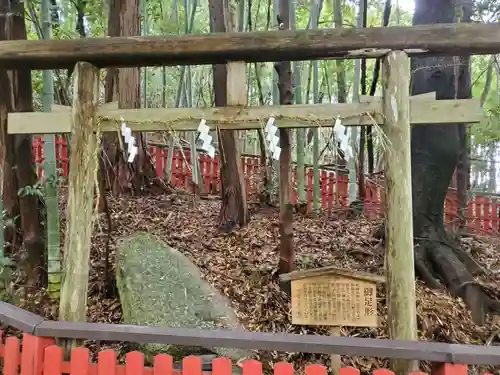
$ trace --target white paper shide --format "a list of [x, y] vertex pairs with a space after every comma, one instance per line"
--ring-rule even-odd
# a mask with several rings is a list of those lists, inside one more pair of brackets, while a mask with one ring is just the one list
[[275, 121], [274, 117], [270, 117], [268, 121], [265, 129], [266, 135], [266, 140], [268, 141], [269, 145], [269, 149], [272, 155], [273, 159], [278, 160], [279, 160], [281, 149], [279, 146], [279, 137], [280, 136], [276, 135], [278, 128], [274, 125]]
[[212, 158], [214, 158], [215, 154], [215, 149], [213, 145], [212, 144], [212, 137], [209, 133], [210, 129], [206, 124], [206, 120], [202, 119], [200, 122], [198, 129], [199, 134], [199, 138], [203, 141], [202, 142], [201, 148]]
[[125, 143], [127, 146], [127, 152], [128, 162], [131, 163], [133, 162], [138, 152], [138, 149], [136, 145], [135, 147], [135, 139], [132, 135], [132, 132], [130, 128], [126, 126], [126, 124], [122, 118], [121, 120], [122, 122], [121, 127], [122, 135], [124, 138]]
[[352, 158], [353, 157], [353, 153], [352, 148], [349, 144], [348, 141], [348, 137], [345, 131], [346, 127], [342, 125], [340, 118], [337, 118], [335, 122], [334, 129], [335, 136], [336, 140], [340, 143], [340, 148], [344, 153], [344, 157], [346, 161]]

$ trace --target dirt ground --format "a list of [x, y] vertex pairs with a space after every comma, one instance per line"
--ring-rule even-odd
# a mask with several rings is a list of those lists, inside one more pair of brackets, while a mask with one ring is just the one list
[[[216, 226], [220, 202], [214, 199], [204, 200], [179, 192], [173, 195], [119, 199], [109, 198], [113, 227], [110, 245], [112, 260], [117, 238], [138, 231], [146, 231], [157, 235], [170, 245], [184, 252], [200, 269], [206, 279], [231, 300], [240, 321], [249, 331], [328, 334], [327, 327], [293, 326], [291, 322], [289, 298], [279, 289], [277, 275], [279, 232], [277, 210], [251, 208], [252, 216], [248, 227], [231, 234], [218, 234]], [[346, 220], [324, 215], [316, 218], [295, 217], [295, 243], [299, 268], [311, 268], [331, 265], [381, 274], [383, 265], [383, 246], [371, 236], [379, 222], [362, 219]], [[418, 326], [420, 339], [437, 342], [500, 345], [500, 324], [497, 317], [490, 317], [486, 325], [481, 328], [475, 325], [461, 300], [428, 289], [419, 283], [417, 287]], [[104, 253], [106, 238], [106, 222], [103, 214], [94, 232], [88, 317], [91, 322], [120, 323], [121, 313], [119, 298], [106, 298], [104, 291]], [[493, 296], [500, 297], [500, 238], [471, 236], [462, 238], [463, 245], [486, 270], [487, 274], [477, 278]], [[378, 297], [381, 326], [376, 329], [342, 328], [342, 334], [356, 337], [387, 338], [385, 320], [386, 312], [384, 291], [381, 287]], [[255, 352], [256, 357], [269, 364], [279, 360], [293, 361], [298, 367], [305, 363], [323, 363], [328, 357], [298, 353], [288, 354]], [[57, 317], [57, 306], [53, 306], [41, 297], [42, 291], [28, 294], [23, 305], [50, 318]], [[384, 359], [356, 357], [343, 357], [344, 366], [354, 366], [365, 372], [388, 364]], [[101, 343], [102, 347], [117, 347], [117, 343]], [[500, 369], [488, 369], [500, 374]], [[91, 348], [96, 343], [88, 343]], [[38, 301], [35, 307], [32, 301]]]

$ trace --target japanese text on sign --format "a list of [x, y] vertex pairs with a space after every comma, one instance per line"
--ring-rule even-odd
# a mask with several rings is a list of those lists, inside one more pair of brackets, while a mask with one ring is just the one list
[[292, 281], [292, 323], [297, 324], [352, 326], [377, 326], [376, 303], [376, 289], [374, 284], [368, 282], [346, 278], [335, 279], [322, 277]]

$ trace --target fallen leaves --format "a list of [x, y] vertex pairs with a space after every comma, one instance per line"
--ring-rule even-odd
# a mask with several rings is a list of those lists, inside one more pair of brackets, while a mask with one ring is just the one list
[[[264, 332], [291, 332], [301, 334], [328, 334], [328, 327], [309, 327], [291, 325], [290, 300], [279, 288], [277, 271], [279, 235], [278, 212], [268, 209], [260, 211], [252, 206], [253, 215], [247, 227], [228, 235], [218, 233], [216, 226], [220, 201], [195, 199], [190, 195], [180, 192], [168, 196], [110, 199], [110, 207], [113, 220], [113, 238], [111, 242], [111, 252], [115, 250], [115, 241], [120, 237], [138, 231], [146, 231], [158, 236], [171, 246], [185, 253], [199, 268], [206, 279], [230, 299], [240, 321], [248, 330]], [[297, 256], [298, 268], [312, 268], [331, 265], [339, 267], [382, 274], [384, 248], [371, 235], [380, 222], [366, 219], [346, 220], [325, 216], [314, 218], [294, 217], [294, 240]], [[417, 305], [419, 337], [423, 340], [457, 343], [499, 345], [500, 324], [494, 317], [483, 327], [475, 326], [465, 305], [459, 300], [427, 288], [417, 282]], [[118, 300], [105, 298], [102, 287], [105, 234], [99, 232], [100, 225], [95, 228], [92, 256], [91, 292], [89, 299], [89, 321], [119, 323], [121, 311]], [[500, 265], [499, 238], [466, 237], [463, 241], [464, 248], [489, 272], [477, 278], [492, 293], [498, 295]], [[376, 329], [342, 327], [342, 334], [356, 337], [387, 338], [386, 322], [385, 292], [381, 286], [378, 291], [379, 313], [382, 325]], [[281, 360], [293, 361], [298, 368], [305, 362], [326, 363], [328, 356], [317, 356], [301, 353], [260, 353], [255, 355], [268, 364]], [[386, 365], [388, 361], [372, 358], [357, 358], [343, 357], [344, 365], [352, 365], [365, 372]], [[107, 226], [102, 218], [102, 227]]]

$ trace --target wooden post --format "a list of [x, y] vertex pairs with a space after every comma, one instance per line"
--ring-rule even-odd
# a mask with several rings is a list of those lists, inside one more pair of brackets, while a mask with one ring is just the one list
[[80, 62], [75, 65], [75, 79], [73, 99], [73, 116], [70, 163], [68, 181], [68, 200], [66, 214], [66, 226], [64, 246], [64, 273], [60, 303], [59, 320], [85, 322], [86, 318], [90, 250], [93, 225], [95, 183], [97, 176], [99, 150], [96, 133], [97, 127], [97, 113], [99, 86], [99, 70], [87, 62]]
[[[342, 364], [341, 360], [341, 356], [337, 354], [333, 354], [330, 356], [331, 366], [331, 370], [333, 375], [340, 375], [340, 371]], [[336, 337], [340, 337], [341, 335], [341, 328], [338, 326], [332, 326], [334, 327], [330, 327], [330, 335]]]
[[[386, 154], [385, 183], [386, 197], [386, 227], [387, 293], [388, 319], [389, 335], [391, 339], [408, 340], [417, 340], [415, 283], [413, 241], [412, 197], [411, 182], [411, 142], [409, 89], [410, 75], [409, 63], [407, 54], [401, 51], [395, 51], [389, 53], [384, 60], [383, 91], [383, 113], [385, 117], [384, 131], [388, 139]], [[407, 374], [418, 369], [416, 361], [396, 360], [392, 364], [394, 372], [398, 375]]]

